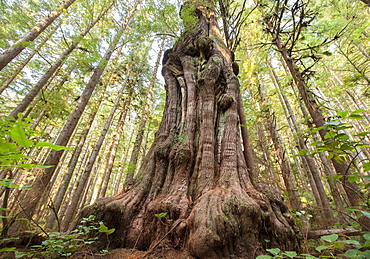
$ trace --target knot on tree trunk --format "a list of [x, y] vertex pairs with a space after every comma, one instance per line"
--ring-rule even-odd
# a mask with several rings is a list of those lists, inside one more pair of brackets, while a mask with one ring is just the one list
[[231, 95], [223, 94], [219, 97], [218, 104], [222, 112], [225, 112], [231, 105], [234, 101], [233, 97]]

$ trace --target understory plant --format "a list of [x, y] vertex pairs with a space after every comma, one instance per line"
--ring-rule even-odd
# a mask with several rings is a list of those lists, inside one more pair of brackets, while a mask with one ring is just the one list
[[[321, 130], [327, 130], [323, 140], [315, 142], [310, 145], [314, 147], [314, 151], [310, 153], [306, 148], [299, 151], [298, 155], [314, 155], [321, 152], [325, 152], [329, 159], [334, 159], [339, 163], [347, 162], [348, 166], [347, 173], [349, 183], [357, 182], [362, 189], [362, 194], [368, 197], [356, 207], [347, 207], [346, 211], [351, 218], [358, 221], [359, 217], [366, 217], [370, 219], [370, 208], [368, 188], [370, 187], [370, 183], [366, 183], [370, 180], [370, 175], [362, 172], [370, 171], [370, 160], [366, 158], [360, 161], [362, 169], [355, 165], [353, 170], [350, 166], [354, 164], [356, 159], [362, 151], [362, 149], [370, 147], [369, 142], [370, 132], [366, 131], [355, 134], [351, 136], [347, 132], [354, 127], [345, 122], [351, 120], [360, 120], [364, 118], [361, 113], [366, 112], [362, 108], [351, 112], [347, 111], [340, 112], [335, 116], [331, 117], [324, 126], [315, 129], [310, 132], [314, 134]], [[349, 238], [345, 236], [341, 237], [337, 234], [325, 235], [320, 238], [321, 243], [315, 249], [319, 256], [317, 257], [310, 254], [299, 254], [299, 258], [338, 258], [336, 253], [341, 253], [344, 258], [370, 258], [370, 231], [365, 231], [361, 233], [361, 238]], [[297, 256], [297, 253], [293, 251], [282, 251], [278, 248], [266, 249], [267, 254], [258, 256], [257, 259], [284, 258], [293, 258]], [[344, 175], [336, 175], [332, 176], [337, 180], [341, 179]], [[359, 224], [354, 224], [353, 228], [362, 229]]]
[[23, 170], [29, 170], [35, 167], [43, 169], [50, 166], [37, 165], [32, 158], [26, 155], [25, 154], [34, 148], [48, 147], [58, 151], [69, 149], [63, 146], [59, 146], [48, 142], [36, 141], [36, 140], [40, 135], [32, 126], [34, 120], [27, 118], [22, 118], [22, 114], [20, 112], [17, 119], [11, 116], [5, 118], [0, 118], [0, 170], [2, 177], [0, 180], [0, 185], [4, 190], [3, 199], [0, 208], [0, 217], [2, 225], [1, 235], [2, 239], [7, 238], [10, 225], [14, 222], [13, 217], [9, 214], [10, 210], [8, 205], [11, 192], [14, 189], [28, 190], [31, 186], [25, 186], [14, 182], [15, 173], [18, 168], [18, 174]]
[[[26, 256], [28, 257], [37, 258], [39, 255], [43, 258], [58, 258], [61, 256], [68, 258], [79, 249], [92, 244], [98, 239], [97, 234], [100, 233], [105, 233], [107, 236], [113, 233], [115, 230], [114, 228], [110, 229], [101, 221], [96, 223], [94, 215], [91, 215], [87, 218], [83, 218], [77, 228], [69, 233], [52, 232], [48, 236], [40, 245], [35, 245], [31, 247], [31, 251], [27, 252], [23, 252], [15, 251], [15, 258], [21, 258]], [[106, 253], [108, 250], [103, 250], [100, 252]]]

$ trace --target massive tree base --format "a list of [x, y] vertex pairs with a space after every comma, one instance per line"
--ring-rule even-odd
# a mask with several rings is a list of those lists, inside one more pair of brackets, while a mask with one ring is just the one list
[[[282, 201], [273, 197], [272, 193], [267, 194], [270, 198], [255, 189], [245, 190], [239, 188], [232, 187], [228, 188], [216, 188], [208, 191], [196, 200], [192, 202], [188, 197], [180, 195], [159, 195], [152, 200], [138, 197], [142, 195], [133, 190], [126, 193], [102, 200], [98, 203], [83, 210], [83, 216], [96, 215], [98, 220], [103, 220], [108, 227], [117, 229], [108, 239], [103, 234], [98, 242], [102, 248], [107, 246], [111, 248], [128, 247], [151, 252], [163, 249], [173, 248], [182, 251], [187, 251], [196, 258], [254, 258], [258, 255], [262, 254], [264, 249], [277, 247], [286, 251], [299, 250], [299, 242], [292, 228], [292, 221]], [[167, 213], [165, 217], [158, 217], [158, 213]]]
[[164, 247], [187, 251], [195, 258], [253, 258], [262, 253], [264, 249], [277, 247], [283, 250], [299, 250], [299, 242], [295, 234], [292, 221], [280, 196], [265, 186], [252, 183], [244, 152], [247, 147], [241, 143], [242, 103], [232, 52], [222, 42], [214, 12], [208, 7], [199, 6], [190, 1], [183, 7], [183, 11], [197, 18], [198, 22], [186, 31], [171, 50], [166, 51], [163, 61], [163, 73], [167, 95], [163, 118], [153, 144], [143, 163], [134, 182], [129, 183], [127, 190], [112, 197], [102, 199], [82, 212], [82, 216], [94, 215], [108, 226], [117, 230], [108, 239], [103, 234], [100, 240], [102, 247], [107, 245], [111, 248], [123, 247], [151, 251]]

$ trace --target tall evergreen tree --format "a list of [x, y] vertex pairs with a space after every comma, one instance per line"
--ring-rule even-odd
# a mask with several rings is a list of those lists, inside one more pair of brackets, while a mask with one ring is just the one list
[[56, 10], [51, 12], [48, 16], [37, 24], [26, 34], [0, 55], [0, 71], [11, 61], [20, 53], [26, 48], [29, 43], [33, 41], [50, 25], [63, 13], [63, 11], [73, 4], [77, 0], [68, 0], [61, 4]]

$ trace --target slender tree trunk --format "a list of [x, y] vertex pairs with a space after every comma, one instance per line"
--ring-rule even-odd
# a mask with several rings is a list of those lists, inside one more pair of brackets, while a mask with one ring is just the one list
[[53, 21], [57, 19], [62, 13], [65, 10], [77, 0], [68, 0], [63, 3], [58, 9], [49, 13], [48, 17], [41, 21], [26, 34], [20, 39], [10, 47], [1, 54], [0, 55], [0, 71], [11, 61], [20, 53], [25, 49], [28, 44], [36, 39], [47, 27], [53, 23]]
[[[50, 214], [46, 220], [46, 228], [52, 228], [57, 215], [59, 211], [66, 192], [68, 187], [71, 180], [77, 164], [88, 134], [94, 121], [102, 100], [103, 95], [101, 95], [96, 105], [92, 109], [91, 113], [87, 121], [86, 125], [81, 134], [76, 148], [73, 152], [71, 159], [67, 167], [68, 169], [67, 173], [63, 177], [62, 183], [55, 196], [53, 203], [51, 204], [52, 210]], [[60, 229], [57, 230], [60, 231]]]
[[121, 172], [125, 170], [125, 166], [127, 158], [128, 158], [130, 149], [129, 147], [129, 143], [132, 143], [133, 138], [133, 134], [131, 134], [130, 133], [129, 138], [126, 142], [128, 144], [124, 146], [126, 147], [122, 153], [119, 165], [116, 171], [117, 171], [117, 175], [116, 182], [117, 182], [115, 186], [113, 194], [118, 194], [125, 184], [124, 178], [125, 179], [123, 172], [122, 174]]
[[[334, 217], [330, 203], [328, 198], [325, 192], [323, 183], [321, 180], [321, 176], [313, 158], [310, 156], [305, 155], [301, 158], [305, 160], [304, 165], [308, 174], [311, 174], [312, 180], [314, 181], [315, 189], [315, 198], [318, 205], [322, 213], [322, 222], [325, 227], [332, 226], [335, 222]], [[295, 116], [288, 100], [286, 96], [283, 92], [281, 88], [279, 80], [269, 61], [268, 65], [270, 69], [270, 73], [274, 84], [278, 92], [281, 103], [284, 109], [285, 115], [287, 119], [291, 129], [293, 136], [297, 136], [301, 131], [298, 123], [295, 118]], [[335, 185], [335, 183], [332, 178], [329, 178], [329, 184], [332, 189], [335, 199], [338, 203], [338, 208], [343, 210], [343, 204], [341, 203], [340, 196]], [[296, 146], [300, 149], [298, 150], [304, 149], [309, 150], [303, 138], [295, 137]], [[322, 207], [319, 206], [320, 205], [321, 203]], [[313, 184], [311, 181], [311, 185]]]
[[[123, 25], [119, 28], [117, 33], [114, 37], [112, 42], [101, 60], [94, 71], [94, 72], [84, 90], [74, 110], [71, 114], [55, 144], [63, 146], [67, 145], [70, 138], [96, 86], [99, 82], [102, 75], [110, 59], [113, 52], [116, 48], [122, 35], [135, 12], [138, 4], [141, 1], [138, 1], [129, 13], [123, 23]], [[44, 193], [49, 182], [52, 177], [55, 170], [55, 167], [58, 163], [64, 151], [52, 151], [47, 158], [45, 164], [53, 166], [44, 170], [43, 174], [39, 175], [32, 184], [32, 191], [27, 193], [26, 197], [22, 201], [22, 212], [18, 215], [21, 217], [27, 218], [33, 215], [34, 212], [39, 201]]]
[[[133, 87], [130, 87], [130, 92], [129, 92], [127, 97], [120, 114], [113, 137], [112, 142], [109, 148], [108, 147], [108, 152], [106, 160], [107, 162], [108, 160], [107, 165], [104, 171], [104, 178], [102, 182], [102, 186], [99, 194], [98, 197], [104, 197], [106, 194], [107, 189], [109, 182], [110, 177], [112, 172], [115, 159], [119, 143], [120, 143], [121, 136], [123, 132], [123, 128], [125, 121], [128, 109], [131, 102], [131, 96], [133, 93]], [[122, 172], [121, 175], [123, 175]]]
[[[291, 209], [300, 210], [301, 208], [301, 204], [299, 196], [298, 191], [292, 169], [288, 160], [287, 160], [289, 156], [286, 149], [284, 144], [280, 135], [277, 131], [278, 126], [277, 125], [276, 118], [273, 111], [272, 112], [270, 107], [266, 112], [267, 128], [269, 132], [274, 145], [275, 154], [277, 159], [284, 182], [288, 196]], [[267, 99], [263, 89], [259, 83], [259, 94], [261, 98], [262, 105], [271, 105], [270, 101]]]
[[62, 229], [67, 229], [69, 225], [76, 213], [78, 204], [79, 204], [80, 198], [86, 188], [89, 177], [93, 169], [94, 165], [104, 141], [112, 122], [113, 118], [120, 103], [123, 97], [124, 91], [127, 87], [127, 85], [130, 75], [131, 70], [127, 75], [117, 96], [113, 107], [112, 108], [105, 124], [99, 138], [95, 144], [92, 152], [90, 156], [87, 164], [78, 183], [77, 188], [67, 211], [62, 225]]
[[265, 167], [264, 171], [265, 175], [267, 172], [267, 176], [263, 178], [265, 178], [267, 183], [272, 186], [281, 193], [282, 193], [282, 189], [279, 185], [280, 181], [277, 179], [276, 174], [277, 174], [271, 164], [272, 159], [271, 159], [270, 155], [270, 151], [269, 151], [267, 146], [269, 145], [266, 139], [266, 135], [263, 129], [262, 128], [262, 123], [257, 123], [257, 127], [258, 145], [260, 146], [262, 153], [262, 159], [264, 162], [264, 167]]
[[58, 226], [62, 232], [67, 230], [63, 229], [62, 228], [61, 223], [64, 218], [72, 198], [78, 182], [82, 174], [81, 170], [87, 163], [90, 153], [91, 146], [90, 146], [88, 142], [85, 148], [84, 147], [84, 152], [82, 152], [82, 157], [76, 167], [75, 171], [76, 173], [74, 174], [67, 192], [63, 200], [62, 205], [59, 212], [59, 218], [57, 218], [58, 222]]
[[45, 38], [32, 52], [25, 60], [21, 62], [8, 78], [1, 84], [0, 89], [0, 94], [8, 87], [23, 69], [29, 62], [41, 49], [47, 42], [51, 37], [59, 28], [62, 23], [59, 23]]
[[144, 134], [145, 127], [148, 119], [150, 107], [151, 103], [152, 103], [153, 93], [156, 81], [156, 78], [160, 63], [160, 61], [164, 48], [165, 39], [163, 39], [160, 48], [152, 75], [147, 93], [146, 99], [144, 103], [144, 108], [143, 108], [139, 124], [138, 131], [131, 156], [126, 177], [126, 183], [131, 184], [134, 177], [136, 171], [137, 163], [143, 138]]
[[22, 113], [29, 105], [34, 99], [40, 91], [55, 73], [63, 64], [66, 59], [79, 44], [81, 41], [90, 31], [101, 19], [112, 6], [114, 1], [110, 3], [110, 5], [103, 10], [99, 15], [80, 35], [61, 55], [57, 60], [41, 78], [34, 86], [30, 91], [23, 99], [19, 105], [12, 111], [10, 115], [17, 119], [17, 113]]
[[[291, 74], [301, 96], [316, 127], [320, 127], [324, 126], [325, 122], [324, 117], [319, 106], [315, 100], [311, 92], [309, 92], [308, 87], [305, 82], [295, 63], [291, 57], [290, 58], [289, 52], [284, 46], [279, 36], [273, 30], [272, 26], [270, 22], [267, 23], [274, 39], [274, 43], [278, 49]], [[341, 180], [352, 206], [356, 206], [363, 202], [364, 200], [359, 190], [358, 185], [354, 182], [352, 183], [348, 181], [348, 165], [339, 163], [334, 159], [331, 160], [337, 173], [343, 176]], [[327, 130], [321, 129], [319, 133], [323, 140]]]

